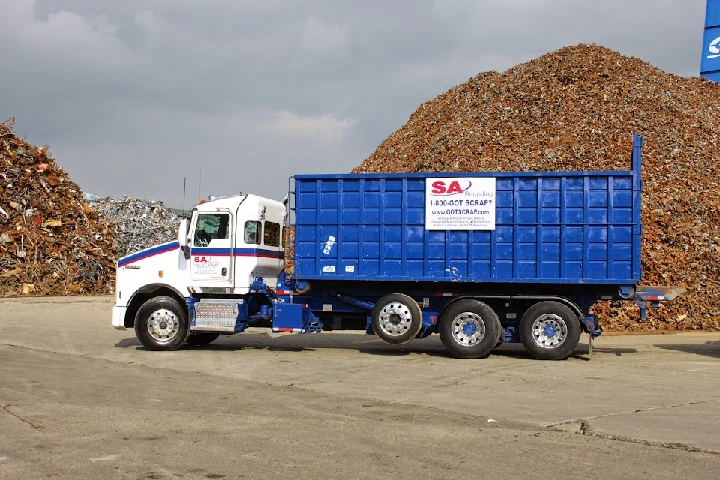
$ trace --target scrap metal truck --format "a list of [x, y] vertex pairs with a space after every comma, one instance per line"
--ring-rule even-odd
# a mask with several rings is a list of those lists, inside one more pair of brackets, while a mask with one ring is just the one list
[[[565, 359], [574, 352], [583, 331], [595, 339], [603, 330], [590, 309], [599, 301], [632, 301], [640, 305], [640, 321], [644, 320], [648, 304], [655, 306], [680, 294], [681, 288], [641, 286], [641, 137], [635, 135], [629, 171], [425, 173], [389, 174], [301, 175], [291, 177], [289, 193], [282, 202], [247, 194], [218, 198], [195, 205], [190, 219], [182, 220], [176, 241], [128, 255], [117, 262], [116, 300], [111, 324], [118, 329], [134, 328], [139, 341], [150, 350], [174, 350], [185, 344], [208, 344], [221, 335], [241, 333], [251, 326], [268, 327], [274, 332], [314, 333], [337, 329], [363, 330], [392, 345], [437, 333], [449, 353], [460, 358], [483, 358], [502, 342], [520, 342], [536, 359]], [[284, 238], [289, 227], [294, 227], [294, 272], [285, 273]]]

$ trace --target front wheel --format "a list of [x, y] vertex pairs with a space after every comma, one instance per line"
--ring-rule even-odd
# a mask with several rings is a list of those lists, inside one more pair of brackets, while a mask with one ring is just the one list
[[439, 321], [439, 332], [442, 343], [455, 357], [467, 359], [474, 358], [484, 358], [497, 346], [501, 332], [501, 325], [498, 316], [490, 306], [478, 300], [472, 299], [462, 299], [450, 305], [441, 315]]
[[135, 329], [138, 340], [149, 350], [176, 350], [186, 342], [189, 332], [186, 310], [174, 298], [166, 296], [159, 296], [145, 302], [138, 311], [135, 322]]
[[580, 339], [581, 329], [578, 317], [570, 308], [560, 302], [552, 301], [544, 301], [534, 305], [526, 311], [521, 320], [519, 331], [521, 341], [525, 347], [536, 359], [545, 360], [563, 360], [568, 358], [574, 351]]

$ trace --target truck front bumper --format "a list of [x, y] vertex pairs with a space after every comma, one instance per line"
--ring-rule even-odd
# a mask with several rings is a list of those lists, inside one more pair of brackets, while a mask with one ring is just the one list
[[127, 311], [127, 306], [114, 306], [112, 313], [112, 325], [115, 329], [122, 330], [126, 330], [125, 323], [125, 315]]

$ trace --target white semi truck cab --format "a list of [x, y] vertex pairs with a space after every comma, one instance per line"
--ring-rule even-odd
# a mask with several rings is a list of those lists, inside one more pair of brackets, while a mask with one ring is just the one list
[[[151, 348], [169, 348], [187, 341], [191, 343], [208, 343], [224, 332], [232, 333], [236, 331], [238, 297], [247, 296], [257, 278], [276, 279], [284, 267], [284, 229], [286, 225], [286, 209], [283, 202], [252, 195], [241, 194], [202, 202], [193, 208], [191, 218], [181, 220], [177, 240], [140, 251], [120, 259], [117, 264], [116, 279], [116, 302], [113, 309], [112, 324], [117, 329], [135, 328], [142, 343]], [[187, 319], [189, 299], [194, 299], [194, 319]]]

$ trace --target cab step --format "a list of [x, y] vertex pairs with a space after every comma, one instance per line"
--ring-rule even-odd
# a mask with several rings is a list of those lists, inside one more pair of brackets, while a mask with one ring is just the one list
[[241, 305], [244, 305], [244, 299], [210, 299], [195, 302], [190, 310], [191, 315], [190, 322], [190, 331], [236, 332], [241, 312]]

